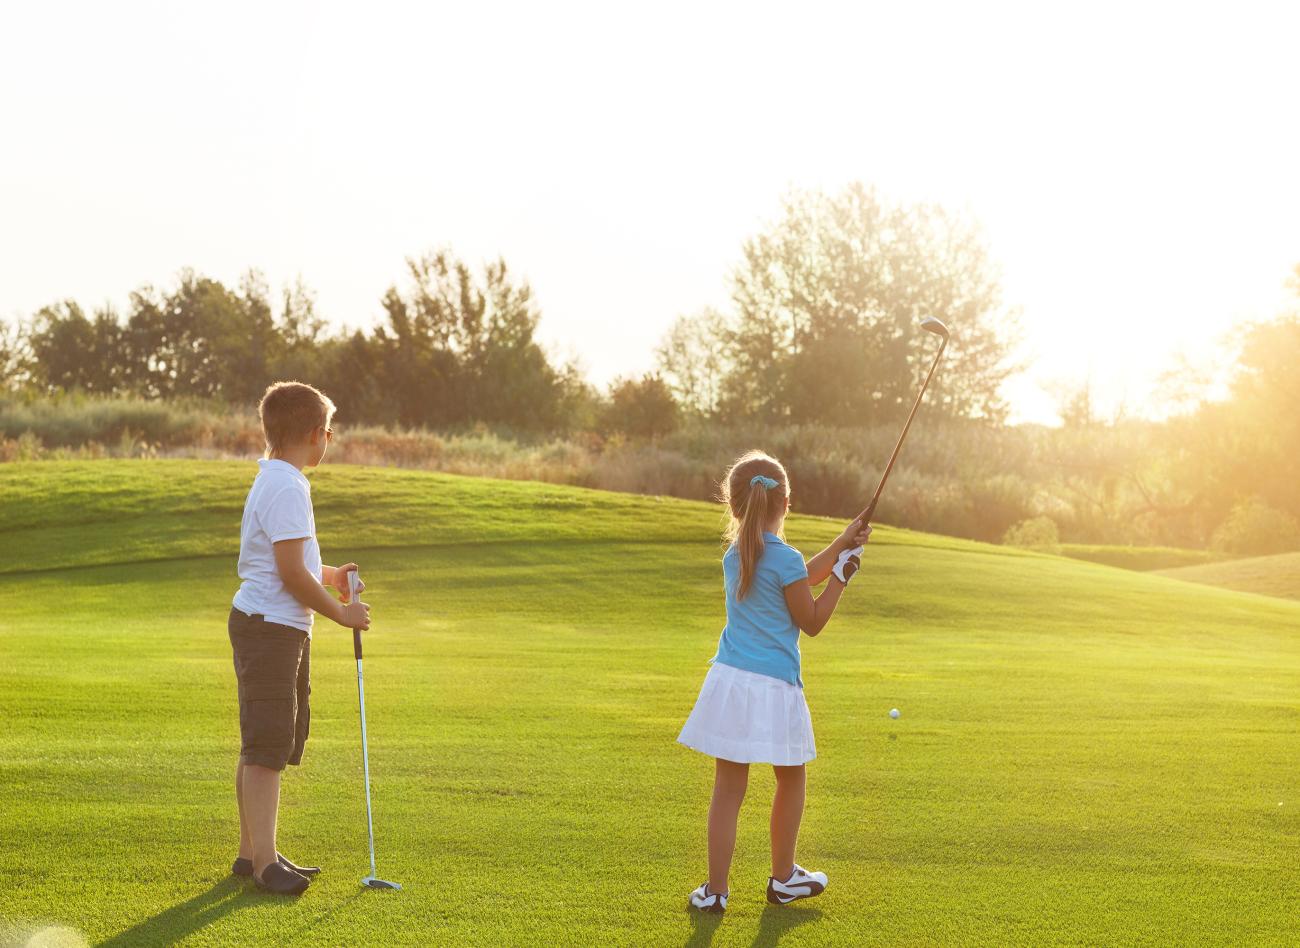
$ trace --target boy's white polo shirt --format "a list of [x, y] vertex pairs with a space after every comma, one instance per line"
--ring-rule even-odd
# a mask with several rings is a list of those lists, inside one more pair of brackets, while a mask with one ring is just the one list
[[314, 612], [297, 601], [282, 582], [276, 566], [273, 545], [282, 540], [305, 539], [303, 552], [306, 568], [319, 580], [322, 574], [322, 561], [316, 534], [309, 481], [295, 466], [279, 459], [258, 460], [259, 469], [248, 495], [243, 513], [238, 571], [242, 583], [233, 600], [234, 607], [250, 615], [262, 614], [267, 621], [291, 626], [311, 634]]

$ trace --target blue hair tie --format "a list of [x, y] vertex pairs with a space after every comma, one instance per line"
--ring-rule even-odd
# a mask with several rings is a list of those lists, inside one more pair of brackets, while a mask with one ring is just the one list
[[750, 486], [761, 486], [768, 491], [778, 487], [778, 481], [772, 478], [760, 474], [753, 477], [750, 482]]

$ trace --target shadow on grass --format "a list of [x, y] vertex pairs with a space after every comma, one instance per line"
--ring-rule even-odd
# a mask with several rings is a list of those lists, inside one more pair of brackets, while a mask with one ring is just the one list
[[822, 910], [813, 908], [796, 908], [785, 906], [767, 905], [760, 918], [759, 930], [750, 948], [762, 946], [776, 946], [786, 933], [801, 925], [819, 920], [822, 915]]
[[312, 919], [303, 925], [294, 933], [294, 937], [302, 936], [318, 925], [327, 920], [340, 910], [346, 907], [361, 896], [364, 890], [359, 889], [357, 892], [319, 913]]
[[694, 931], [691, 936], [685, 943], [684, 948], [705, 948], [710, 945], [718, 928], [724, 919], [724, 915], [718, 913], [702, 912], [688, 907], [687, 911]]
[[124, 948], [130, 946], [172, 944], [242, 907], [256, 903], [262, 897], [252, 891], [241, 878], [230, 876], [218, 882], [202, 893], [175, 905], [102, 942], [102, 948]]

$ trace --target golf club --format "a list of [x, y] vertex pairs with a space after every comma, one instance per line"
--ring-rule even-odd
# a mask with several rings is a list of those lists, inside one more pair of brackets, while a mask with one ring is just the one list
[[921, 327], [927, 331], [942, 336], [942, 342], [921, 388], [870, 502], [857, 519], [863, 527], [869, 524], [873, 516], [887, 479], [897, 458], [927, 388], [949, 340], [949, 330], [941, 321], [933, 317], [927, 317], [921, 321]]
[[[353, 628], [354, 653], [356, 658], [359, 701], [367, 818], [369, 840], [370, 874], [361, 880], [362, 885], [370, 888], [399, 890], [403, 887], [398, 883], [377, 879], [368, 757], [368, 750], [362, 662], [361, 628]], [[353, 570], [348, 573], [349, 601], [355, 602], [359, 593], [359, 571]]]

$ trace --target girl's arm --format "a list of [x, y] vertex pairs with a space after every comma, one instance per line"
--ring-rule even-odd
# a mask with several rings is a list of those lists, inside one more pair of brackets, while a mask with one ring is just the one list
[[[849, 524], [841, 534], [827, 547], [807, 562], [808, 584], [813, 587], [818, 586], [831, 576], [832, 569], [841, 551], [865, 545], [869, 539], [871, 528], [869, 524], [863, 525], [856, 520]], [[789, 590], [787, 586], [787, 598]]]
[[[817, 636], [829, 621], [845, 588], [845, 584], [836, 578], [832, 578], [820, 595], [814, 600], [811, 589], [811, 563], [810, 576], [808, 580], [800, 580], [783, 588], [787, 606], [796, 624], [802, 631], [810, 636]], [[833, 560], [826, 570], [829, 576], [830, 566], [834, 565]]]

